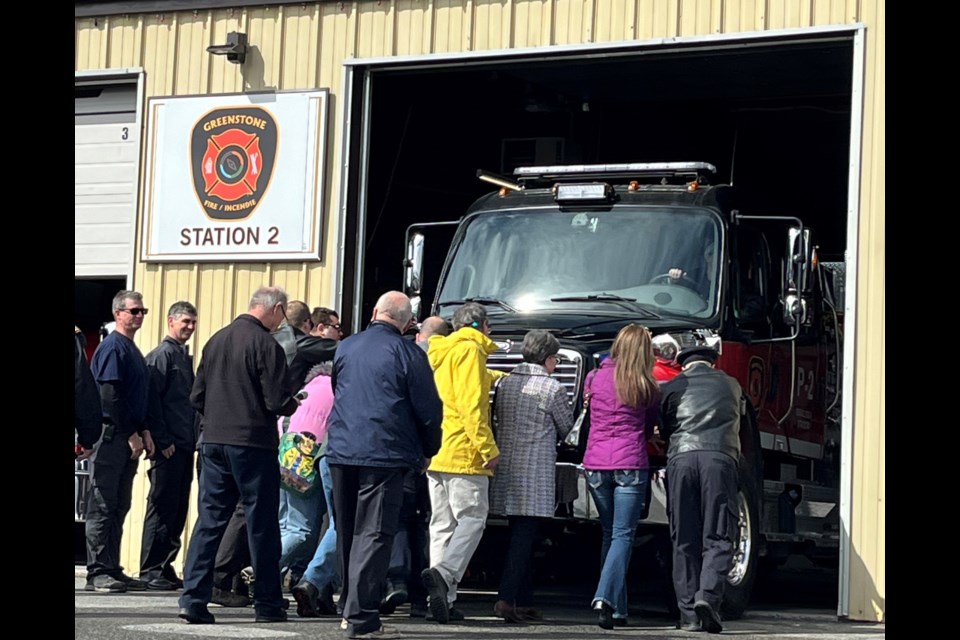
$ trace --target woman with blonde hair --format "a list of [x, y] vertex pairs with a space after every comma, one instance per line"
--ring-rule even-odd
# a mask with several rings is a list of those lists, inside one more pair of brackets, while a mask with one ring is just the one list
[[627, 625], [627, 601], [626, 578], [635, 532], [644, 508], [649, 472], [647, 444], [658, 418], [660, 391], [652, 372], [655, 361], [649, 329], [633, 323], [620, 330], [613, 344], [610, 356], [585, 379], [585, 394], [589, 395], [590, 429], [583, 461], [590, 493], [596, 503], [603, 531], [601, 557], [602, 571], [592, 607], [598, 611], [598, 625], [606, 629]]

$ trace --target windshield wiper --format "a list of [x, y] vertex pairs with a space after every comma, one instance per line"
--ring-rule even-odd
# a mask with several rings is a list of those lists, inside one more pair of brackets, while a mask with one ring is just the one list
[[549, 298], [551, 302], [607, 302], [617, 304], [623, 308], [633, 311], [639, 311], [649, 318], [658, 319], [663, 319], [660, 315], [650, 310], [644, 305], [635, 299], [607, 293], [601, 293], [582, 296], [562, 296]]
[[437, 303], [439, 307], [454, 305], [461, 305], [470, 302], [477, 303], [483, 305], [496, 305], [509, 312], [518, 313], [518, 310], [505, 302], [496, 298], [481, 296], [476, 296], [474, 297], [470, 297], [459, 300], [454, 300], [442, 301]]

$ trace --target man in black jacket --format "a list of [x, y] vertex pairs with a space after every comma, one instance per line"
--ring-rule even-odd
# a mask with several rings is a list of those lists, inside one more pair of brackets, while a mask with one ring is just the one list
[[196, 329], [197, 310], [190, 302], [178, 301], [171, 306], [167, 315], [168, 334], [161, 343], [145, 357], [154, 392], [150, 423], [156, 449], [148, 474], [150, 485], [141, 548], [140, 579], [146, 581], [150, 590], [174, 590], [183, 585], [172, 566], [181, 548], [181, 535], [185, 525], [193, 475], [193, 461], [197, 438], [197, 415], [190, 403], [190, 395], [194, 381], [193, 366], [185, 345]]
[[318, 307], [310, 314], [309, 323], [313, 327], [308, 333], [297, 336], [295, 342], [295, 354], [292, 361], [288, 361], [290, 385], [293, 389], [298, 390], [303, 386], [306, 375], [314, 366], [323, 362], [329, 362], [333, 360], [342, 334], [338, 314], [333, 309]]
[[279, 575], [280, 537], [278, 517], [280, 484], [277, 454], [279, 440], [276, 424], [278, 415], [292, 415], [298, 405], [287, 382], [287, 369], [283, 349], [271, 335], [284, 318], [287, 296], [280, 287], [261, 287], [253, 295], [247, 312], [213, 335], [204, 348], [190, 399], [193, 406], [202, 416], [203, 438], [198, 520], [192, 536], [184, 573], [184, 590], [179, 600], [181, 618], [192, 624], [213, 624], [214, 616], [206, 609], [212, 595], [214, 564], [219, 543], [238, 501], [242, 501], [251, 543], [251, 558], [257, 579], [254, 584], [254, 602], [257, 622], [277, 622], [286, 620]]
[[397, 630], [381, 626], [379, 614], [381, 592], [388, 568], [393, 537], [396, 533], [403, 496], [404, 473], [409, 469], [423, 470], [440, 446], [443, 408], [426, 354], [402, 335], [413, 317], [409, 297], [394, 290], [379, 297], [369, 329], [341, 341], [334, 363], [332, 382], [335, 400], [328, 424], [328, 459], [332, 476], [337, 545], [343, 581], [341, 600], [349, 638], [398, 638]]
[[712, 347], [701, 346], [684, 349], [676, 356], [683, 372], [662, 385], [661, 414], [661, 433], [669, 440], [667, 470], [667, 508], [673, 551], [673, 580], [681, 616], [679, 628], [689, 631], [705, 631], [718, 634], [722, 629], [719, 612], [727, 576], [731, 568], [737, 525], [738, 460], [740, 452], [739, 433], [740, 421], [746, 409], [740, 385], [735, 379], [713, 366], [720, 354]]

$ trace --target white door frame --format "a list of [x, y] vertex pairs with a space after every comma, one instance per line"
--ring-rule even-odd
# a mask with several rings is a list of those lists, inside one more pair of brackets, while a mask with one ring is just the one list
[[[337, 302], [336, 308], [342, 309], [346, 243], [346, 223], [350, 166], [350, 131], [353, 102], [354, 73], [363, 73], [363, 105], [358, 193], [358, 235], [365, 231], [371, 91], [370, 71], [390, 69], [436, 69], [475, 63], [552, 60], [562, 55], [567, 60], [618, 55], [659, 54], [675, 51], [722, 49], [777, 44], [788, 46], [795, 43], [824, 41], [833, 37], [853, 39], [850, 146], [848, 185], [846, 269], [841, 431], [840, 548], [837, 616], [845, 617], [849, 615], [851, 544], [850, 536], [852, 512], [852, 461], [855, 365], [857, 279], [860, 212], [861, 163], [865, 50], [865, 24], [858, 23], [701, 36], [691, 36], [635, 41], [628, 41], [391, 57], [353, 58], [344, 60], [341, 120], [341, 165], [340, 202], [333, 232], [338, 239], [337, 259], [331, 283]], [[359, 332], [363, 276], [363, 242], [358, 240], [354, 269], [352, 329]]]
[[143, 123], [142, 124], [145, 85], [144, 80], [144, 69], [140, 67], [107, 69], [97, 70], [84, 70], [75, 72], [75, 82], [81, 82], [91, 84], [98, 80], [119, 79], [136, 79], [137, 89], [135, 120], [134, 124], [138, 134], [139, 145], [137, 153], [137, 165], [136, 188], [134, 208], [134, 218], [132, 222], [131, 252], [128, 259], [125, 276], [127, 289], [134, 289], [134, 270], [137, 251], [136, 242], [139, 216], [142, 175]]

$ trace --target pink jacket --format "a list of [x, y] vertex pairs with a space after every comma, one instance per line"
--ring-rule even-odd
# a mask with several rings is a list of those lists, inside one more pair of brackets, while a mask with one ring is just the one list
[[648, 406], [635, 409], [617, 401], [614, 379], [615, 363], [612, 358], [606, 358], [593, 376], [588, 378], [585, 383], [586, 391], [591, 394], [589, 411], [590, 427], [583, 463], [586, 470], [618, 470], [649, 469], [647, 442], [658, 419], [659, 407], [659, 391]]
[[[330, 377], [325, 375], [319, 375], [314, 378], [304, 387], [308, 395], [290, 418], [289, 432], [310, 432], [315, 436], [318, 443], [324, 442], [327, 430], [327, 423], [333, 404], [333, 394]], [[278, 420], [278, 430], [281, 437], [283, 433], [283, 417]]]

